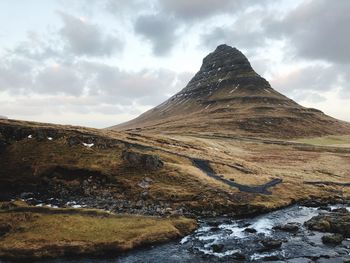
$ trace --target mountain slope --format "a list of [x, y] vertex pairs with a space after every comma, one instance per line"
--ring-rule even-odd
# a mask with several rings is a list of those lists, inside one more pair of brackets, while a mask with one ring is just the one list
[[153, 132], [179, 133], [188, 132], [211, 132], [227, 134], [240, 134], [267, 137], [285, 138], [315, 136], [320, 136], [334, 134], [350, 134], [350, 124], [330, 117], [318, 110], [303, 107], [292, 100], [274, 90], [267, 81], [256, 73], [251, 66], [248, 60], [238, 49], [225, 45], [220, 45], [204, 59], [200, 70], [192, 79], [185, 88], [163, 103], [139, 116], [135, 119], [125, 123], [110, 128], [117, 130], [138, 130]]

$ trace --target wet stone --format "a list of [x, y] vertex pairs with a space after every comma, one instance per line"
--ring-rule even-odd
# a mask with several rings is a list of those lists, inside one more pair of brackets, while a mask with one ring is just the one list
[[224, 248], [224, 245], [222, 244], [213, 244], [211, 247], [211, 248], [214, 253], [219, 253], [223, 252]]
[[297, 232], [299, 230], [300, 226], [300, 224], [296, 223], [288, 223], [284, 225], [280, 225], [273, 227], [273, 229], [278, 230], [289, 232]]
[[282, 241], [281, 240], [271, 239], [264, 239], [266, 240], [262, 240], [261, 243], [265, 248], [266, 249], [270, 250], [275, 249], [277, 249], [281, 247], [282, 243]]
[[252, 228], [248, 228], [250, 227], [244, 229], [244, 231], [248, 233], [255, 233], [258, 231], [256, 229]]
[[339, 234], [327, 234], [322, 237], [322, 242], [325, 244], [331, 244], [336, 245], [341, 244], [344, 239], [343, 235]]

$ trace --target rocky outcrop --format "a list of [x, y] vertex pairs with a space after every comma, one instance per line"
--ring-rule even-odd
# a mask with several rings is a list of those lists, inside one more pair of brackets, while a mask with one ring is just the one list
[[150, 154], [146, 154], [129, 151], [124, 151], [122, 155], [122, 159], [130, 166], [136, 168], [144, 169], [149, 170], [156, 170], [161, 169], [164, 165], [163, 161], [161, 160], [159, 156]]
[[337, 233], [342, 235], [347, 238], [350, 237], [350, 212], [345, 213], [331, 212], [333, 213], [321, 214], [312, 218], [308, 221], [305, 224], [305, 226], [312, 230], [323, 232]]

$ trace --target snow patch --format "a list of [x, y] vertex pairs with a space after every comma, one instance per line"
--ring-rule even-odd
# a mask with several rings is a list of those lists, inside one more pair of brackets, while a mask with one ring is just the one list
[[239, 84], [236, 86], [234, 86], [236, 87], [229, 92], [230, 94], [234, 92], [234, 91], [238, 89], [239, 85]]
[[94, 143], [89, 144], [85, 143], [82, 143], [84, 146], [90, 148], [94, 146]]
[[32, 135], [28, 135], [27, 137], [28, 139], [32, 139], [34, 137]]
[[51, 137], [47, 137], [48, 140], [52, 141], [54, 139]]

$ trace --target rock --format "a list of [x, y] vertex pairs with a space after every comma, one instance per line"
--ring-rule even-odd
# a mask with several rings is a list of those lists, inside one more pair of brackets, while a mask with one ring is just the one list
[[0, 237], [1, 237], [7, 234], [12, 228], [13, 227], [9, 224], [5, 223], [1, 223], [0, 226]]
[[155, 155], [145, 154], [134, 152], [128, 151], [124, 151], [122, 155], [122, 159], [127, 162], [127, 163], [133, 167], [140, 168], [148, 170], [157, 170], [163, 167], [164, 165], [163, 161], [161, 160], [159, 156]]
[[140, 195], [143, 200], [147, 199], [149, 195], [148, 191], [143, 191]]
[[142, 200], [138, 200], [140, 201], [136, 202], [135, 206], [137, 207], [135, 208], [142, 208], [143, 206], [143, 201]]
[[144, 189], [148, 189], [150, 186], [150, 184], [148, 182], [142, 181], [137, 185], [140, 187]]
[[324, 232], [336, 233], [341, 234], [345, 237], [349, 238], [350, 236], [350, 213], [339, 213], [331, 212], [333, 213], [321, 214], [310, 219], [309, 221], [305, 222], [305, 226], [312, 230], [314, 230]]
[[244, 229], [244, 231], [248, 233], [255, 233], [258, 231], [256, 229], [252, 228], [248, 228], [250, 227]]
[[208, 224], [208, 225], [213, 227], [217, 227], [222, 223], [218, 221], [210, 221], [206, 223]]
[[316, 208], [320, 207], [325, 206], [328, 204], [326, 201], [321, 200], [317, 200], [309, 199], [310, 200], [306, 200], [300, 203], [300, 205], [307, 207], [312, 207]]
[[320, 210], [331, 211], [331, 208], [327, 206], [322, 206], [317, 209]]
[[79, 138], [75, 137], [69, 137], [67, 140], [67, 141], [69, 145], [69, 146], [73, 146], [81, 144], [81, 142]]
[[310, 259], [306, 258], [293, 258], [295, 259], [290, 259], [286, 262], [289, 263], [309, 263], [314, 262]]
[[30, 192], [24, 192], [20, 194], [20, 198], [22, 199], [26, 199], [30, 198], [34, 196], [34, 194]]
[[286, 223], [288, 224], [275, 226], [274, 225], [273, 229], [289, 232], [297, 232], [299, 230], [300, 226], [298, 223]]
[[337, 209], [332, 209], [331, 212], [342, 213], [350, 213], [346, 208], [335, 208]]
[[312, 218], [312, 219], [306, 222], [305, 224], [309, 229], [324, 232], [329, 232], [331, 228], [329, 221], [323, 219], [317, 220], [317, 218]]
[[211, 247], [213, 252], [216, 253], [221, 253], [223, 251], [224, 247], [224, 245], [222, 244], [213, 244]]
[[322, 237], [322, 242], [325, 244], [331, 244], [336, 245], [341, 244], [344, 239], [343, 235], [339, 234], [327, 234]]
[[234, 260], [241, 261], [245, 261], [246, 259], [245, 255], [239, 252], [237, 252], [232, 255], [231, 256], [232, 259]]
[[261, 243], [265, 248], [269, 250], [273, 249], [277, 249], [281, 247], [282, 243], [282, 241], [281, 240], [273, 239], [264, 239], [266, 240], [262, 240]]
[[143, 180], [146, 182], [150, 183], [154, 182], [153, 181], [151, 178], [147, 177], [146, 176]]

